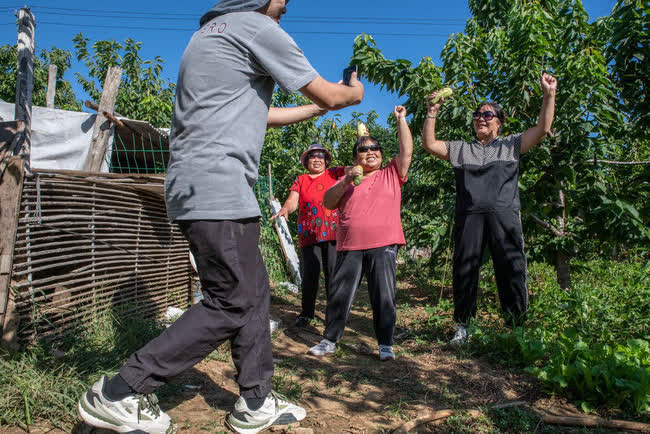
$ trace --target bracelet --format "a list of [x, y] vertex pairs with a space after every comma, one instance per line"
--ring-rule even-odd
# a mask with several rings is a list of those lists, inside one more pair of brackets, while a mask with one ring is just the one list
[[435, 115], [427, 115], [426, 118], [436, 119], [438, 117]]

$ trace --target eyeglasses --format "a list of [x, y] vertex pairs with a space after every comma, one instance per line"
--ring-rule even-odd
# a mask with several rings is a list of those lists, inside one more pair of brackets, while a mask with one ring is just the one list
[[473, 114], [473, 119], [476, 120], [480, 119], [482, 117], [487, 121], [489, 121], [496, 117], [495, 113], [491, 111], [487, 111], [481, 112], [476, 110]]
[[325, 159], [326, 154], [324, 152], [318, 151], [320, 152], [311, 152], [308, 156], [309, 159], [316, 158]]
[[370, 151], [380, 151], [382, 150], [381, 146], [377, 145], [372, 145], [370, 146], [360, 146], [357, 148], [357, 152], [362, 153], [364, 153]]

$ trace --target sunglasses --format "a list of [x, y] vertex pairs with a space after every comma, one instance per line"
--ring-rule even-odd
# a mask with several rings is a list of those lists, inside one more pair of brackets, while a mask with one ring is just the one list
[[489, 121], [496, 117], [495, 113], [491, 111], [487, 111], [481, 112], [476, 110], [473, 114], [473, 119], [476, 120], [480, 119], [482, 117], [487, 121]]
[[381, 146], [377, 145], [372, 145], [370, 146], [360, 146], [357, 148], [357, 152], [362, 153], [364, 153], [370, 151], [380, 151], [382, 150]]
[[311, 152], [308, 156], [309, 159], [314, 158], [326, 159], [325, 158], [326, 154], [323, 152]]

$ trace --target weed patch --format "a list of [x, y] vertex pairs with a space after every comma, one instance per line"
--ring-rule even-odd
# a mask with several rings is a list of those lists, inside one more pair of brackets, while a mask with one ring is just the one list
[[[586, 413], [599, 406], [606, 406], [612, 409], [622, 409], [625, 413], [637, 415], [650, 415], [650, 347], [646, 339], [650, 334], [650, 289], [638, 279], [643, 264], [594, 261], [582, 265], [576, 274], [574, 288], [569, 291], [561, 290], [554, 280], [554, 269], [537, 263], [530, 268], [532, 298], [525, 328], [506, 329], [503, 325], [481, 318], [474, 322], [472, 343], [469, 347], [474, 355], [482, 354], [501, 364], [525, 369], [541, 380], [548, 391], [565, 395], [577, 401]], [[479, 303], [489, 306], [489, 311], [498, 311], [495, 286], [491, 284], [486, 287]]]

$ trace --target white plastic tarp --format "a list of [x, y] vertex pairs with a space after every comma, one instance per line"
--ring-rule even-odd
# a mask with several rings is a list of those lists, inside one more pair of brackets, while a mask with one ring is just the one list
[[[33, 106], [32, 111], [32, 134], [31, 169], [78, 170], [82, 170], [86, 159], [91, 141], [96, 114], [69, 111]], [[0, 101], [0, 116], [5, 122], [14, 120], [15, 109], [13, 104]], [[108, 173], [108, 163], [111, 157], [111, 148], [110, 145], [100, 172]]]

